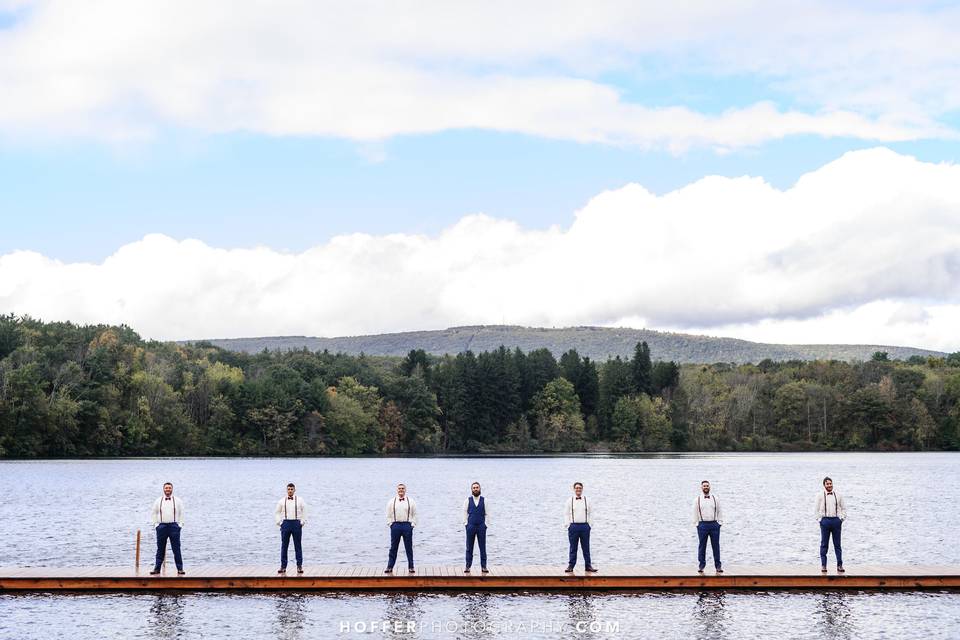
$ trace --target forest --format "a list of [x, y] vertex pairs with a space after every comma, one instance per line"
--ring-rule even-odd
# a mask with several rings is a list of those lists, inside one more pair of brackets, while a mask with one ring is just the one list
[[870, 450], [939, 450], [960, 448], [960, 352], [943, 357], [915, 356], [898, 361], [879, 351], [866, 361], [818, 360], [701, 365], [658, 360], [644, 341], [637, 344], [633, 356], [596, 362], [572, 349], [556, 356], [548, 350], [499, 349], [438, 357], [414, 349], [404, 357], [378, 357], [303, 350], [248, 353], [225, 350], [206, 343], [182, 344], [144, 340], [127, 326], [86, 326], [0, 314], [0, 458], [202, 455], [352, 455], [591, 452]]

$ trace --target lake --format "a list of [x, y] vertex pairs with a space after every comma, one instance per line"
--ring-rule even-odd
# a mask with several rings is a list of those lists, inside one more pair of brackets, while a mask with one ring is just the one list
[[[142, 529], [147, 567], [154, 545], [148, 510], [166, 480], [184, 502], [183, 554], [186, 568], [206, 564], [278, 564], [279, 536], [272, 511], [287, 482], [294, 482], [309, 511], [303, 540], [306, 564], [385, 564], [389, 537], [383, 510], [398, 481], [405, 482], [421, 513], [414, 537], [417, 563], [460, 565], [463, 560], [460, 509], [472, 481], [481, 481], [490, 512], [488, 547], [491, 564], [565, 564], [567, 546], [562, 507], [574, 481], [582, 481], [596, 514], [590, 543], [596, 564], [696, 564], [696, 536], [691, 514], [701, 479], [709, 479], [725, 513], [722, 542], [724, 564], [818, 563], [819, 530], [813, 509], [823, 475], [830, 475], [847, 501], [849, 517], [844, 526], [844, 564], [960, 564], [960, 552], [951, 535], [960, 528], [960, 511], [942, 496], [960, 481], [960, 453], [700, 454], [621, 457], [258, 459], [152, 459], [0, 462], [0, 566], [124, 565], [133, 563], [135, 533]], [[0, 595], [0, 638], [252, 638], [399, 637], [408, 638], [591, 637], [624, 638], [954, 638], [960, 636], [960, 594], [950, 593], [724, 593], [258, 594]], [[413, 624], [413, 632], [384, 631], [384, 622]]]

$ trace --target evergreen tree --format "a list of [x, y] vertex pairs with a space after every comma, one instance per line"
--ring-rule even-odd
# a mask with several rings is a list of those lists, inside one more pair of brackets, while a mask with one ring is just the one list
[[653, 392], [652, 379], [652, 364], [649, 347], [644, 340], [636, 345], [634, 354], [631, 364], [631, 370], [633, 386], [633, 390], [638, 393], [645, 393], [649, 395]]

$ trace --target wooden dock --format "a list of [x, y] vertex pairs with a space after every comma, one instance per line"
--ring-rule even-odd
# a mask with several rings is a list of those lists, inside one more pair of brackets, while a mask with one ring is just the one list
[[845, 574], [821, 573], [818, 567], [790, 565], [731, 566], [718, 576], [709, 568], [704, 575], [698, 575], [694, 567], [646, 566], [606, 566], [596, 573], [585, 573], [580, 567], [572, 574], [565, 573], [562, 566], [492, 566], [489, 573], [483, 575], [477, 567], [467, 575], [461, 567], [428, 565], [418, 567], [416, 573], [409, 574], [405, 566], [399, 566], [393, 575], [384, 574], [382, 566], [335, 565], [331, 566], [306, 566], [304, 574], [298, 574], [293, 566], [285, 576], [278, 575], [274, 566], [188, 567], [186, 576], [178, 576], [175, 570], [167, 569], [158, 576], [149, 576], [149, 568], [140, 569], [109, 567], [72, 568], [0, 568], [0, 591], [164, 591], [168, 590], [207, 591], [251, 590], [256, 591], [355, 591], [441, 590], [459, 591], [502, 590], [564, 591], [569, 590], [721, 590], [732, 589], [765, 590], [801, 589], [830, 590], [864, 589], [881, 590], [960, 589], [960, 566], [850, 565]]

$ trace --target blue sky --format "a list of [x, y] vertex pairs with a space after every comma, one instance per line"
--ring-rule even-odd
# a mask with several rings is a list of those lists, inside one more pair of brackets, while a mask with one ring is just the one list
[[[368, 147], [351, 141], [303, 138], [276, 138], [238, 133], [207, 137], [173, 132], [156, 141], [119, 149], [88, 141], [51, 146], [6, 145], [0, 151], [0, 203], [5, 229], [0, 239], [0, 253], [30, 249], [64, 261], [101, 261], [122, 245], [156, 232], [179, 238], [196, 238], [217, 247], [247, 247], [261, 245], [298, 252], [343, 233], [436, 233], [468, 214], [481, 213], [511, 219], [533, 229], [572, 224], [574, 212], [599, 192], [635, 182], [660, 195], [708, 175], [759, 176], [781, 189], [790, 187], [798, 177], [851, 150], [870, 147], [866, 141], [794, 138], [725, 156], [703, 149], [679, 157], [666, 152], [547, 140], [517, 134], [471, 131], [404, 137], [376, 145], [384, 159], [370, 160]], [[929, 141], [887, 145], [897, 150], [932, 162], [957, 161], [958, 145]]]
[[[348, 6], [290, 0], [268, 13], [252, 5], [197, 8], [189, 3], [107, 2], [91, 7], [60, 0], [0, 0], [0, 253], [0, 310], [56, 318], [129, 323], [156, 337], [293, 332], [321, 334], [430, 328], [508, 317], [520, 324], [621, 324], [788, 341], [849, 341], [870, 317], [869, 338], [949, 348], [953, 339], [942, 329], [958, 310], [954, 288], [888, 288], [881, 264], [844, 264], [878, 280], [833, 296], [809, 291], [803, 272], [773, 273], [777, 252], [823, 249], [848, 229], [848, 214], [868, 228], [896, 210], [925, 221], [932, 193], [905, 184], [878, 200], [870, 181], [901, 184], [883, 173], [917, 166], [933, 182], [960, 156], [960, 9], [949, 3], [691, 3], [678, 10], [651, 3], [509, 3], [463, 6], [425, 2], [415, 13], [391, 3], [369, 2]], [[664, 292], [637, 291], [577, 305], [571, 313], [549, 310], [550, 302], [513, 313], [500, 307], [537, 283], [521, 279], [523, 255], [543, 256], [580, 237], [576, 251], [604, 274], [605, 251], [626, 228], [635, 228], [635, 246], [673, 247], [670, 259], [639, 250], [635, 269], [649, 274], [675, 270], [675, 259], [688, 265], [674, 290], [695, 290], [724, 224], [749, 238], [763, 226], [754, 216], [771, 216], [784, 231], [747, 242], [746, 279], [730, 284], [730, 309], [659, 308]], [[139, 291], [124, 291], [110, 268], [132, 256], [149, 273], [187, 255], [198, 262], [180, 277], [212, 282], [204, 295], [258, 309], [245, 326], [183, 322], [173, 301], [166, 305], [173, 317], [152, 323], [157, 310], [138, 307]], [[265, 303], [276, 289], [303, 296], [290, 265], [318, 256], [312, 280], [340, 279], [330, 261], [335, 254], [346, 271], [370, 275], [328, 301], [343, 323], [324, 320], [270, 323], [282, 311]], [[395, 286], [423, 302], [376, 322], [350, 310], [354, 292]], [[465, 278], [480, 290], [489, 283], [471, 270], [479, 263], [516, 288], [470, 310], [453, 293]], [[915, 268], [917, 278], [951, 280], [955, 254], [936, 245]], [[249, 284], [247, 298], [218, 288], [224, 254], [265, 260], [229, 277]], [[421, 264], [454, 260], [421, 291], [417, 279], [387, 283], [376, 268], [423, 275]], [[807, 227], [783, 213], [805, 198], [834, 213]], [[956, 229], [916, 224], [933, 238], [952, 239]], [[651, 218], [668, 210], [683, 229], [660, 228]], [[810, 302], [794, 306], [772, 292], [787, 290]], [[119, 288], [98, 308], [91, 290]], [[808, 173], [816, 189], [790, 191]], [[162, 300], [171, 280], [143, 299]], [[697, 211], [674, 210], [674, 201], [696, 203]], [[260, 283], [256, 275], [276, 268], [275, 281]], [[474, 255], [474, 267], [462, 267], [455, 255]], [[352, 233], [371, 234], [370, 240], [337, 240]], [[762, 177], [768, 192], [740, 176]], [[768, 198], [783, 210], [755, 209]], [[457, 244], [465, 228], [474, 244]], [[562, 268], [544, 257], [539, 269]], [[50, 283], [74, 282], [66, 293]], [[954, 202], [949, 188], [936, 202]], [[754, 293], [758, 280], [772, 291]]]

